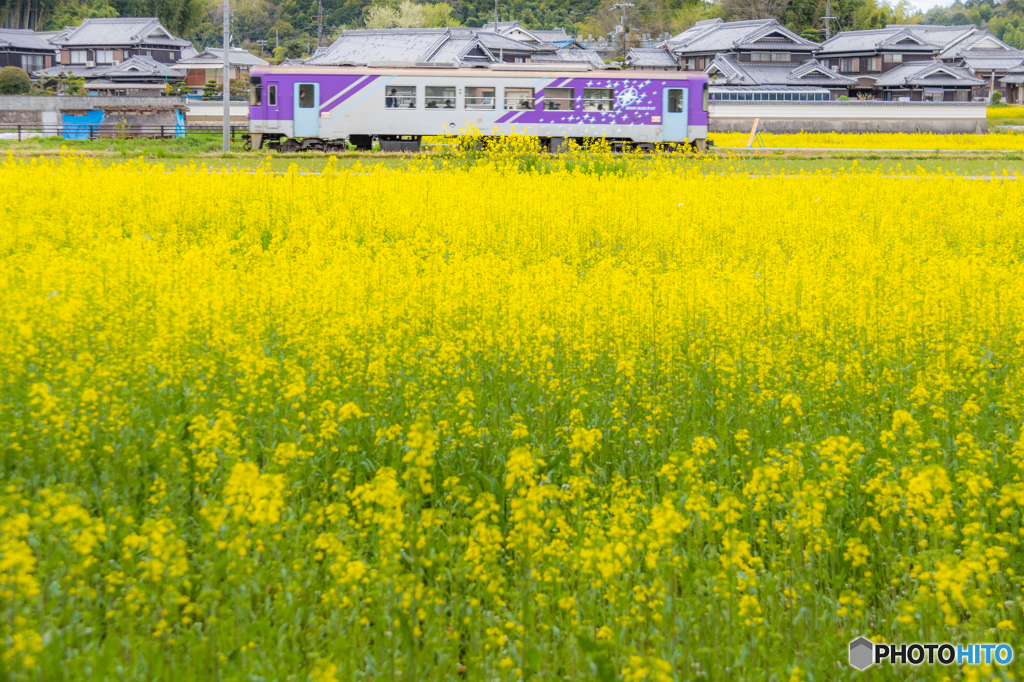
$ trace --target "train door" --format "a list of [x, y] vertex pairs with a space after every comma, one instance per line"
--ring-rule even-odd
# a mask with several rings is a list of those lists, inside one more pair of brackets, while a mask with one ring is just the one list
[[688, 136], [688, 88], [665, 88], [664, 93], [662, 128], [662, 142], [684, 142]]
[[265, 81], [264, 101], [266, 109], [265, 124], [266, 131], [275, 131], [280, 129], [281, 114], [281, 110], [279, 102], [279, 84], [275, 81]]
[[319, 137], [319, 83], [294, 83], [293, 110], [293, 120], [294, 124], [293, 137]]

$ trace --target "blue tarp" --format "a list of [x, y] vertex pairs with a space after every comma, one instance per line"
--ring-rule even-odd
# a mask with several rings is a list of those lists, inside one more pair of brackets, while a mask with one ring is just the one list
[[98, 126], [103, 123], [104, 113], [102, 110], [89, 111], [86, 115], [80, 116], [74, 116], [65, 114], [62, 116], [63, 136], [64, 139], [89, 139], [92, 127]]
[[175, 137], [185, 137], [185, 113], [179, 110], [175, 111], [176, 116]]

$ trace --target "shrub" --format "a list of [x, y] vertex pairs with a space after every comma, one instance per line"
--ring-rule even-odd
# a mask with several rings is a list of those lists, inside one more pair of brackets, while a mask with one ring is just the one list
[[14, 66], [8, 66], [0, 70], [0, 95], [13, 95], [28, 94], [31, 89], [31, 80], [28, 74], [21, 68]]
[[848, 96], [844, 95], [837, 97], [838, 101], [850, 101], [850, 99]]
[[1003, 96], [1001, 92], [996, 91], [992, 93], [991, 100], [992, 105], [1001, 104]]

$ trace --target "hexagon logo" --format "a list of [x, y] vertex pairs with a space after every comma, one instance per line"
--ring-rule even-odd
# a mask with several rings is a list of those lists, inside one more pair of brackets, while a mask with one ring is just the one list
[[862, 671], [869, 667], [873, 664], [873, 652], [874, 646], [871, 641], [862, 636], [857, 638], [849, 643], [849, 664], [858, 670]]

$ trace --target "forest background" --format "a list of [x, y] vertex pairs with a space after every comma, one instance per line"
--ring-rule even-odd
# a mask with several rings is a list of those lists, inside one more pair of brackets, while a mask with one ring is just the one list
[[[497, 16], [503, 21], [515, 19], [528, 28], [562, 28], [583, 40], [609, 34], [620, 21], [619, 11], [611, 9], [616, 0], [450, 0], [439, 3], [419, 3], [408, 0], [322, 0], [322, 45], [329, 45], [342, 30], [356, 28], [479, 26]], [[0, 27], [57, 30], [80, 24], [87, 17], [157, 16], [173, 34], [192, 40], [197, 50], [221, 45], [222, 0], [0, 0]], [[788, 27], [815, 41], [824, 39], [823, 22], [826, 0], [634, 0], [626, 18], [632, 43], [639, 44], [642, 35], [676, 34], [703, 19], [719, 17], [729, 20], [775, 17]], [[1024, 0], [957, 0], [951, 7], [935, 7], [924, 13], [915, 9], [905, 0], [831, 0], [831, 12], [838, 18], [831, 30], [862, 30], [897, 23], [961, 25], [972, 23], [989, 31], [1012, 46], [1024, 49]], [[317, 46], [318, 0], [231, 0], [233, 43], [273, 61], [308, 56]]]

